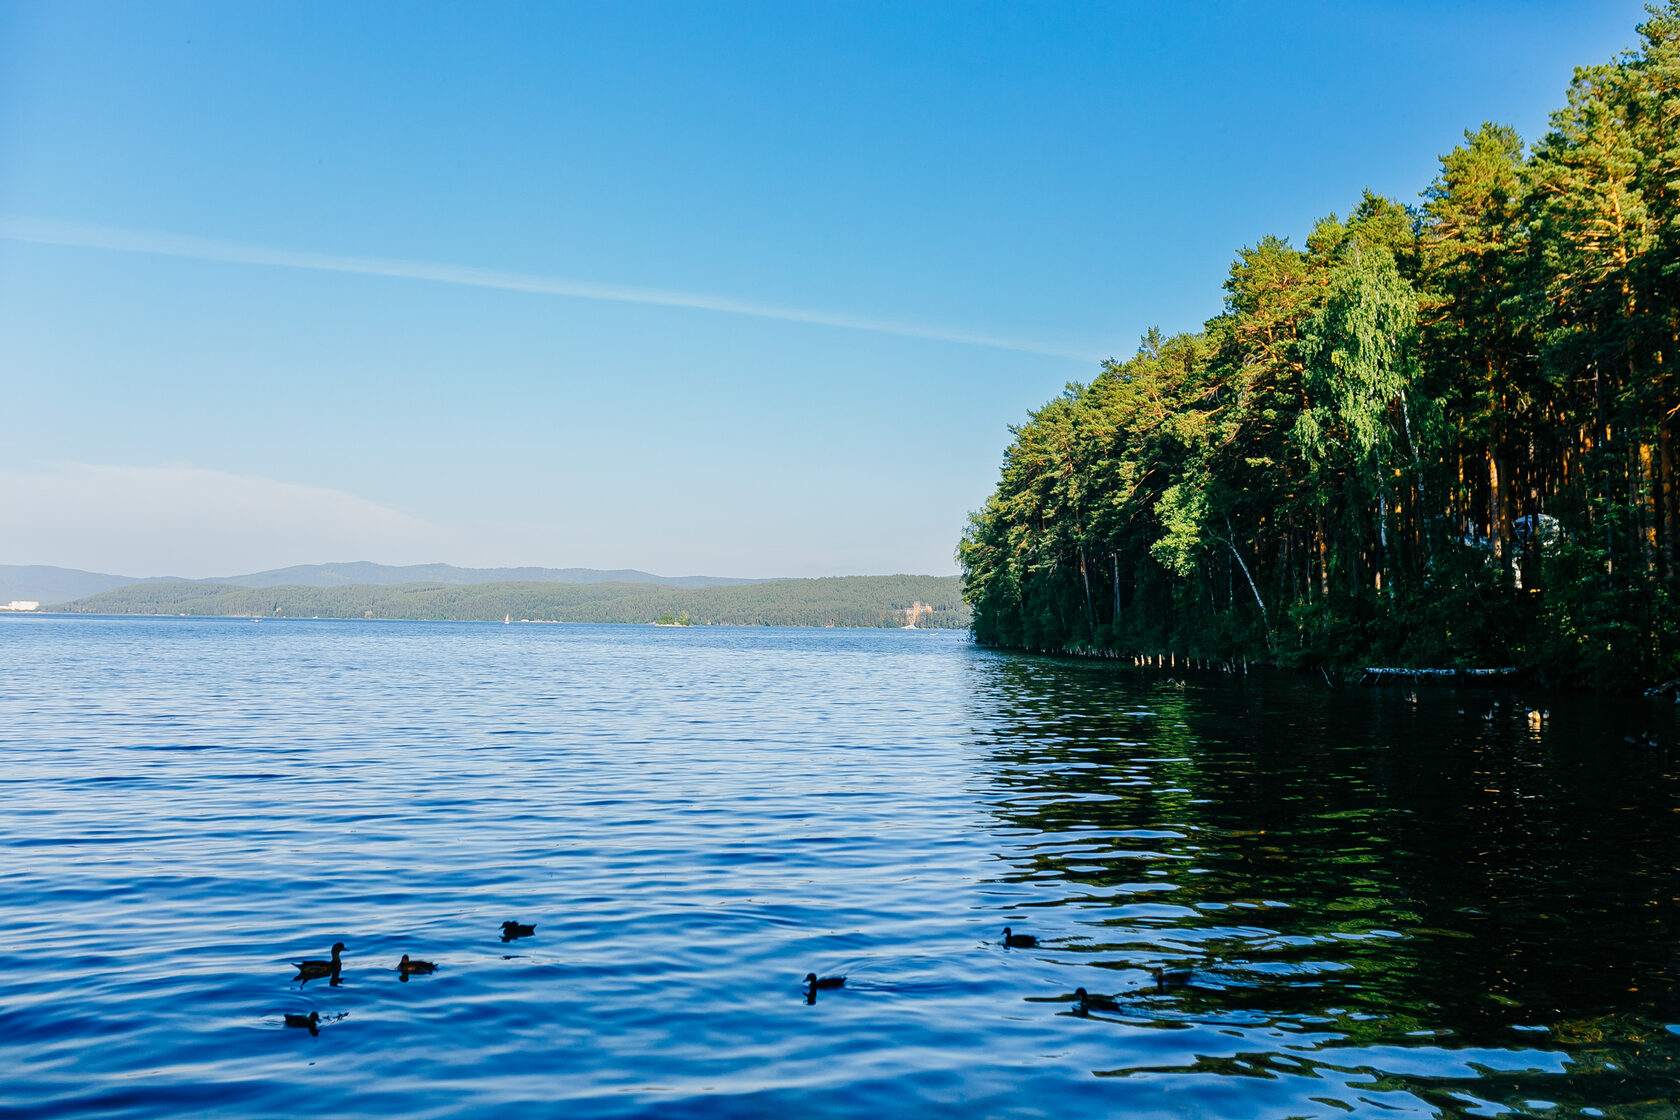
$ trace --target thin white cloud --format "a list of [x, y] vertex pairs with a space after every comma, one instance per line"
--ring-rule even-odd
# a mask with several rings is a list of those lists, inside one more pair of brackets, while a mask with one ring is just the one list
[[0, 563], [46, 564], [140, 576], [168, 574], [197, 578], [333, 560], [372, 559], [397, 563], [434, 562], [448, 551], [447, 534], [427, 521], [341, 491], [191, 467], [146, 467], [65, 463], [33, 469], [0, 470]]
[[132, 230], [18, 217], [0, 217], [0, 238], [29, 243], [135, 253], [209, 261], [399, 278], [584, 299], [697, 309], [1023, 352], [1096, 364], [1103, 356], [1050, 345], [956, 329], [748, 301], [710, 294], [609, 284], [424, 261], [347, 256], [246, 245], [171, 233]]

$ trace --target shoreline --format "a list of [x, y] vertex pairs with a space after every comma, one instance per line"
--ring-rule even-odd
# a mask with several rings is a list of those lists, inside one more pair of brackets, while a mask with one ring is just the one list
[[1559, 694], [1615, 696], [1670, 697], [1680, 705], [1680, 680], [1645, 681], [1623, 688], [1597, 688], [1565, 681], [1547, 680], [1539, 667], [1528, 665], [1453, 668], [1324, 664], [1283, 665], [1261, 658], [1187, 657], [1175, 653], [1136, 655], [1089, 647], [1031, 648], [1000, 645], [975, 639], [977, 645], [996, 652], [1064, 660], [1111, 663], [1124, 668], [1163, 674], [1183, 673], [1199, 676], [1249, 676], [1251, 672], [1322, 677], [1327, 688], [1423, 688], [1452, 687], [1493, 688], [1532, 688]]

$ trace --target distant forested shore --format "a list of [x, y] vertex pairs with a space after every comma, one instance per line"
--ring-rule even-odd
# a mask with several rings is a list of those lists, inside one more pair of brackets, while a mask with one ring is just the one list
[[464, 585], [432, 582], [386, 585], [244, 587], [220, 583], [160, 581], [135, 584], [46, 608], [63, 613], [404, 619], [413, 620], [528, 620], [594, 623], [651, 623], [663, 616], [686, 615], [693, 624], [865, 627], [900, 627], [914, 619], [919, 628], [963, 629], [972, 619], [957, 577], [897, 576], [775, 580], [741, 585], [686, 588], [637, 583], [496, 582]]
[[1639, 27], [1640, 48], [1608, 63], [1578, 69], [1546, 136], [1529, 149], [1511, 128], [1485, 123], [1448, 154], [1416, 207], [1367, 193], [1345, 218], [1323, 218], [1299, 247], [1270, 236], [1239, 252], [1224, 285], [1224, 311], [1195, 334], [1148, 334], [1133, 359], [1108, 362], [1089, 385], [1074, 384], [1015, 429], [996, 492], [972, 518], [959, 549], [977, 639], [1008, 648], [1265, 660], [1279, 665], [1519, 665], [1553, 682], [1619, 689], [1680, 676], [1680, 626], [1673, 599], [1680, 576], [1680, 481], [1675, 477], [1680, 350], [1680, 0], [1672, 0]]

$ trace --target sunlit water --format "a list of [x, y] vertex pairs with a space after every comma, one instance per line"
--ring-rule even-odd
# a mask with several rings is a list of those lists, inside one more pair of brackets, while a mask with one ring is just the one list
[[[0, 1116], [409, 1116], [1098, 1115], [1216, 1117], [1487, 1115], [1673, 1117], [1680, 1050], [1680, 800], [1673, 705], [1443, 690], [1327, 689], [1321, 680], [1166, 676], [986, 652], [944, 633], [275, 621], [0, 619]], [[340, 984], [294, 983], [289, 962], [347, 944]], [[811, 970], [849, 978], [808, 1005], [800, 979]], [[1146, 968], [1191, 966], [1189, 985], [1158, 990]], [[1079, 986], [1114, 998], [1118, 1009], [1075, 1014]], [[436, 975], [398, 979], [401, 953], [438, 962]], [[1043, 939], [1036, 950], [1003, 947], [1004, 925]], [[319, 1034], [283, 1026], [284, 1013], [321, 1014]], [[503, 944], [505, 919], [536, 923], [535, 936]]]

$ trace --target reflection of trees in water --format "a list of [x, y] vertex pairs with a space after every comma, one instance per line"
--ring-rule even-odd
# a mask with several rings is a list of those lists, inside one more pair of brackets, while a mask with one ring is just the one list
[[1200, 677], [1184, 686], [1088, 664], [1001, 657], [977, 662], [976, 723], [986, 737], [994, 813], [1004, 826], [1028, 831], [1004, 855], [1018, 880], [1081, 912], [1069, 929], [1091, 938], [1060, 947], [1070, 956], [1121, 969], [1174, 958], [1203, 959], [1210, 969], [1206, 985], [1152, 998], [1186, 1012], [1329, 1018], [1354, 1039], [1402, 1042], [1408, 1030], [1451, 1031], [1458, 1043], [1513, 1044], [1512, 1024], [1549, 1026], [1553, 1043], [1616, 1041], [1676, 1017], [1675, 952], [1680, 930], [1680, 785], [1668, 755], [1623, 742], [1644, 733], [1652, 710], [1636, 703], [1550, 697], [1545, 724], [1535, 727], [1522, 705], [1481, 694], [1423, 691], [1414, 704], [1396, 690], [1324, 689], [1276, 678], [1261, 683]]

